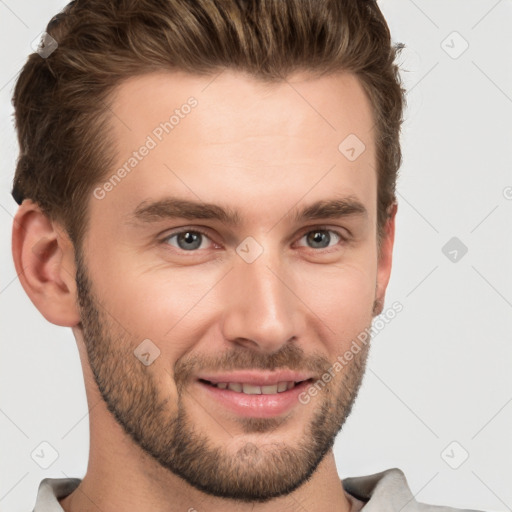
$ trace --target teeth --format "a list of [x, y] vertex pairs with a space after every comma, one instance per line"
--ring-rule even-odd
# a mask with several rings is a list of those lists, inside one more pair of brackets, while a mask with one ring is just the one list
[[256, 386], [244, 383], [243, 386], [243, 393], [248, 394], [261, 394], [262, 392], [262, 390], [260, 386]]
[[280, 392], [286, 391], [288, 389], [287, 384], [289, 383], [285, 382], [279, 382], [277, 386], [277, 391]]
[[228, 389], [232, 391], [241, 393], [242, 392], [246, 394], [273, 394], [280, 393], [291, 389], [296, 386], [294, 381], [284, 381], [273, 385], [257, 386], [246, 383], [218, 383], [213, 385], [221, 389]]

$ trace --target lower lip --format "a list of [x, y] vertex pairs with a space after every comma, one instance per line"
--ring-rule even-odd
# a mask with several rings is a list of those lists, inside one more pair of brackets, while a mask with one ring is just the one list
[[298, 399], [299, 395], [303, 392], [311, 385], [311, 381], [304, 381], [289, 390], [274, 394], [247, 394], [226, 389], [222, 389], [197, 380], [199, 385], [208, 395], [216, 400], [225, 407], [240, 416], [249, 417], [259, 417], [263, 418], [276, 416], [287, 412], [295, 405], [300, 403]]

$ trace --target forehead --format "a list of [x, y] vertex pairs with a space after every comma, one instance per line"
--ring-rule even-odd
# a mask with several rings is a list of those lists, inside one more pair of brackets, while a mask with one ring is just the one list
[[[261, 218], [263, 204], [267, 204], [266, 213], [276, 215], [279, 209], [309, 199], [314, 200], [331, 193], [356, 197], [372, 212], [376, 198], [376, 181], [373, 116], [370, 102], [357, 78], [347, 73], [316, 77], [300, 72], [280, 82], [265, 83], [243, 73], [225, 70], [215, 75], [201, 76], [180, 72], [160, 72], [130, 78], [116, 88], [111, 107], [110, 127], [116, 150], [116, 163], [106, 176], [104, 183], [114, 177], [101, 204], [117, 214], [129, 214], [143, 201], [162, 198], [169, 195], [228, 205], [235, 209], [257, 207]], [[253, 204], [256, 196], [262, 201], [257, 205]]]
[[[233, 142], [244, 137], [260, 137], [271, 136], [274, 140], [283, 128], [287, 130], [281, 137], [306, 137], [311, 134], [311, 145], [304, 149], [318, 149], [315, 145], [320, 137], [326, 136], [325, 143], [335, 142], [349, 133], [354, 133], [369, 143], [370, 134], [365, 132], [373, 126], [370, 103], [357, 77], [345, 72], [318, 77], [305, 73], [298, 73], [280, 82], [264, 82], [248, 74], [231, 70], [224, 70], [215, 75], [202, 76], [181, 72], [162, 72], [133, 77], [121, 83], [115, 90], [112, 107], [111, 127], [119, 135], [125, 137], [144, 135], [152, 132], [162, 123], [170, 121], [172, 126], [172, 138], [179, 142], [190, 140], [188, 126], [194, 131], [194, 142]], [[197, 104], [189, 110], [187, 103]], [[190, 114], [191, 120], [181, 123]]]

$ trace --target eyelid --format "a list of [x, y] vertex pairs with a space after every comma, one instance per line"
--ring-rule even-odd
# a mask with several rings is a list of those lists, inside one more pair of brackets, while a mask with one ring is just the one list
[[318, 225], [312, 225], [306, 227], [300, 232], [302, 237], [303, 235], [313, 231], [328, 231], [336, 233], [341, 239], [348, 240], [352, 236], [350, 232], [345, 228], [340, 227], [342, 226]]

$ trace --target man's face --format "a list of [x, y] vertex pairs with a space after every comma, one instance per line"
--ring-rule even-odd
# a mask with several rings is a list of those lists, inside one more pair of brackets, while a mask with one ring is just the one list
[[[382, 299], [388, 276], [377, 260], [376, 221], [377, 187], [373, 125], [370, 104], [357, 80], [349, 74], [307, 80], [305, 76], [267, 87], [243, 75], [225, 71], [216, 78], [164, 73], [134, 78], [120, 85], [112, 105], [111, 135], [116, 142], [117, 160], [107, 179], [125, 166], [109, 186], [101, 182], [90, 200], [90, 224], [76, 268], [84, 342], [96, 383], [110, 411], [132, 440], [164, 467], [206, 493], [249, 501], [263, 501], [293, 491], [311, 475], [329, 449], [349, 413], [361, 383], [367, 356], [367, 345], [305, 404], [298, 400], [344, 354], [358, 334], [370, 326], [376, 298]], [[310, 208], [302, 218], [298, 215], [314, 203], [345, 200], [349, 207], [341, 208], [339, 203], [323, 211]], [[197, 203], [196, 209], [178, 213], [172, 199]], [[259, 387], [279, 382], [304, 381], [291, 389]], [[217, 206], [237, 216], [229, 221], [205, 204]], [[223, 390], [206, 381], [235, 384]], [[83, 333], [76, 327], [75, 333], [81, 342]], [[367, 146], [359, 156], [362, 147], [354, 135]], [[164, 125], [174, 113], [171, 127]]]

